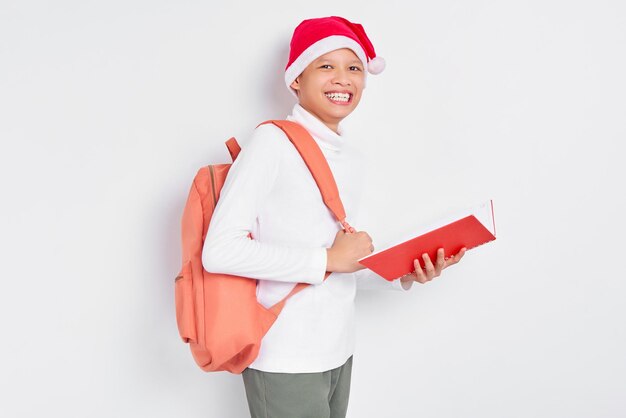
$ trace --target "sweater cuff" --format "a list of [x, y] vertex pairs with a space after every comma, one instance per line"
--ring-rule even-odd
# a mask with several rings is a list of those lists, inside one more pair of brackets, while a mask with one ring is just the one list
[[307, 283], [314, 284], [312, 285], [321, 284], [324, 280], [326, 272], [327, 262], [327, 249], [324, 247], [314, 248], [311, 255], [312, 259], [310, 273], [303, 278], [302, 282]]
[[399, 278], [392, 281], [392, 288], [397, 289], [395, 290], [407, 291], [411, 289], [414, 281], [410, 281], [406, 283], [402, 283], [400, 278]]

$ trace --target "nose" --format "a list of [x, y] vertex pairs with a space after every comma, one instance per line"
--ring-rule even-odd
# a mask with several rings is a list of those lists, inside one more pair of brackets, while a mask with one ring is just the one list
[[346, 85], [350, 85], [351, 81], [349, 76], [349, 72], [346, 70], [340, 68], [336, 70], [335, 75], [333, 79], [333, 83], [335, 84]]

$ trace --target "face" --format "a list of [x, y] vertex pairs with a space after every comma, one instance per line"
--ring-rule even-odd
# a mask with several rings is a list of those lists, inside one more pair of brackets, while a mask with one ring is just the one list
[[335, 132], [340, 121], [350, 114], [359, 103], [364, 85], [364, 65], [352, 50], [344, 48], [329, 52], [321, 56], [307, 66], [303, 72], [291, 85], [298, 95], [300, 105], [319, 119]]

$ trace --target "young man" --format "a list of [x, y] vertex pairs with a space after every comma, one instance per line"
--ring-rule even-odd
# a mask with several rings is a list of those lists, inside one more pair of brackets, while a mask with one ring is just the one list
[[[459, 261], [464, 252], [445, 262], [441, 249], [435, 264], [425, 256], [426, 269], [422, 270], [416, 260], [416, 272], [391, 282], [364, 268], [356, 260], [374, 251], [371, 238], [365, 231], [345, 232], [322, 201], [318, 187], [298, 152], [281, 130], [272, 124], [259, 126], [231, 167], [207, 233], [203, 254], [203, 265], [209, 271], [258, 278], [257, 299], [267, 308], [280, 300], [299, 282], [313, 284], [289, 299], [277, 320], [263, 339], [259, 357], [242, 373], [251, 417], [291, 418], [296, 417], [345, 417], [348, 404], [355, 328], [354, 301], [357, 286], [410, 290], [413, 281], [424, 283], [439, 275], [444, 268]], [[342, 136], [341, 121], [358, 106], [366, 81], [366, 72], [377, 73], [384, 69], [362, 27], [338, 17], [304, 20], [294, 31], [285, 77], [286, 84], [298, 101], [288, 119], [303, 125], [320, 147], [332, 171], [349, 220], [357, 218], [366, 164], [353, 139]], [[334, 272], [324, 281], [325, 271]], [[255, 240], [247, 238], [250, 231]]]

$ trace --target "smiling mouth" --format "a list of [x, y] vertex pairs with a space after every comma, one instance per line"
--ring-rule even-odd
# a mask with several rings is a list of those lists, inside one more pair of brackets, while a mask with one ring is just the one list
[[336, 104], [348, 104], [351, 102], [353, 94], [349, 93], [329, 92], [330, 93], [325, 93], [325, 96], [332, 102]]

